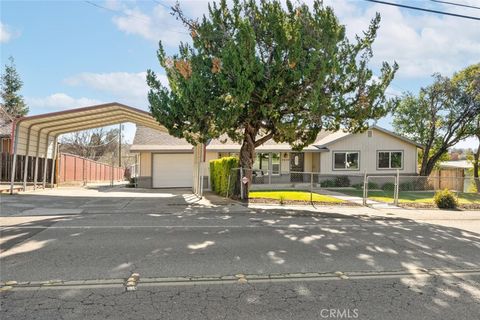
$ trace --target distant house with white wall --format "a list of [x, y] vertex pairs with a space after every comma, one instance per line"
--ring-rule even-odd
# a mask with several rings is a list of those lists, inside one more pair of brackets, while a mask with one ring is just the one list
[[[401, 175], [416, 175], [418, 171], [418, 149], [423, 147], [419, 144], [376, 125], [364, 132], [354, 134], [341, 131], [334, 132], [322, 131], [317, 137], [316, 141], [299, 152], [295, 152], [287, 143], [277, 143], [271, 140], [256, 149], [256, 157], [254, 165], [255, 175], [270, 176], [276, 179], [299, 179], [294, 177], [293, 172], [311, 172], [331, 175], [354, 174], [361, 174], [365, 172], [378, 175], [395, 174], [398, 169]], [[138, 187], [147, 188], [191, 187], [193, 182], [193, 147], [186, 140], [173, 137], [163, 132], [157, 131], [147, 127], [137, 126], [136, 134], [130, 151], [139, 155], [139, 162]], [[226, 156], [238, 154], [241, 145], [226, 139], [213, 139], [206, 146], [205, 159], [207, 163], [211, 160]], [[208, 188], [208, 165], [204, 169], [205, 184]]]

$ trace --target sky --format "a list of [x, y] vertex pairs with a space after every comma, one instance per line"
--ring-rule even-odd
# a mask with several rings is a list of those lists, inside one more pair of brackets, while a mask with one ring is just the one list
[[[30, 108], [31, 115], [115, 101], [148, 111], [147, 88], [145, 78], [147, 69], [152, 69], [166, 82], [163, 69], [159, 65], [156, 54], [159, 39], [165, 45], [168, 55], [177, 52], [180, 41], [189, 41], [188, 31], [168, 12], [174, 1], [166, 0], [122, 1], [118, 0], [94, 1], [65, 0], [61, 1], [17, 1], [0, 0], [0, 26], [1, 64], [6, 65], [9, 56], [13, 56], [24, 85], [21, 92]], [[382, 18], [378, 35], [373, 47], [372, 70], [378, 70], [383, 61], [399, 63], [400, 68], [388, 92], [391, 97], [407, 91], [417, 93], [421, 87], [432, 83], [431, 75], [436, 72], [448, 76], [480, 60], [480, 21], [422, 12], [358, 0], [324, 0], [325, 4], [333, 7], [341, 23], [346, 25], [348, 36], [352, 38], [366, 29], [371, 19], [379, 12]], [[466, 15], [480, 17], [480, 10], [424, 0], [387, 1]], [[188, 17], [198, 17], [207, 12], [207, 1], [200, 0], [179, 1]], [[453, 2], [480, 7], [480, 0], [448, 0]], [[131, 142], [134, 132], [134, 125], [126, 125], [126, 140]], [[379, 126], [392, 129], [390, 116], [378, 121]], [[458, 147], [474, 147], [476, 142], [472, 139], [459, 143]], [[311, 5], [312, 1], [301, 1]]]

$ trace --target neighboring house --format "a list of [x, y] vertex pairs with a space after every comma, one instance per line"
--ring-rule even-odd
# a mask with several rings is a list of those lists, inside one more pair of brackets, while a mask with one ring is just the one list
[[[398, 169], [401, 174], [414, 175], [418, 173], [417, 158], [417, 152], [422, 146], [410, 140], [379, 127], [375, 126], [365, 132], [356, 134], [346, 133], [342, 131], [334, 132], [321, 132], [314, 143], [306, 147], [300, 152], [294, 152], [288, 143], [275, 143], [272, 139], [256, 149], [256, 159], [254, 164], [255, 176], [270, 176], [270, 181], [277, 182], [298, 181], [304, 175], [295, 175], [294, 172], [313, 172], [327, 175], [360, 174], [364, 173], [380, 175], [394, 175]], [[136, 134], [130, 151], [139, 154], [139, 160], [140, 168], [137, 186], [147, 188], [178, 187], [191, 187], [193, 179], [193, 148], [186, 140], [173, 137], [167, 134], [145, 127], [137, 126]], [[226, 139], [215, 139], [206, 145], [206, 162], [225, 156], [238, 154], [241, 145]], [[203, 174], [205, 175], [204, 185], [208, 188], [208, 163]]]
[[3, 105], [0, 105], [0, 153], [8, 153], [10, 152], [11, 140], [11, 136], [12, 126], [13, 120], [11, 116], [4, 110]]

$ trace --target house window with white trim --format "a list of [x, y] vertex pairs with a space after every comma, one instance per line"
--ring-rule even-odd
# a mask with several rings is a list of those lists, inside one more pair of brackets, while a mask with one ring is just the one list
[[378, 151], [377, 155], [377, 159], [378, 169], [402, 169], [403, 167], [403, 151]]
[[276, 174], [280, 174], [280, 153], [256, 153], [255, 160], [253, 166], [253, 170], [263, 175], [268, 175], [269, 173]]
[[355, 151], [356, 152], [345, 152], [341, 151], [343, 152], [333, 152], [334, 161], [333, 162], [333, 169], [336, 170], [359, 170], [359, 152]]

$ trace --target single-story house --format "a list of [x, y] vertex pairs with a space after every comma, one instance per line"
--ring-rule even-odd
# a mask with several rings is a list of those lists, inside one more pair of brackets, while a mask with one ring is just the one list
[[[422, 146], [415, 142], [378, 126], [374, 126], [365, 132], [356, 134], [340, 131], [334, 132], [322, 131], [317, 137], [316, 141], [299, 152], [294, 152], [288, 143], [277, 143], [271, 140], [256, 149], [256, 159], [254, 165], [255, 175], [269, 175], [277, 180], [296, 179], [301, 175], [293, 175], [294, 172], [311, 172], [329, 175], [360, 174], [393, 175], [399, 170], [402, 175], [414, 175], [418, 173], [418, 167], [417, 163], [418, 151]], [[130, 152], [138, 154], [139, 162], [138, 187], [146, 188], [192, 187], [193, 181], [193, 147], [186, 140], [173, 137], [167, 133], [158, 131], [147, 127], [138, 126]], [[208, 189], [208, 161], [222, 157], [238, 154], [241, 145], [226, 139], [213, 139], [205, 146], [204, 186]]]

